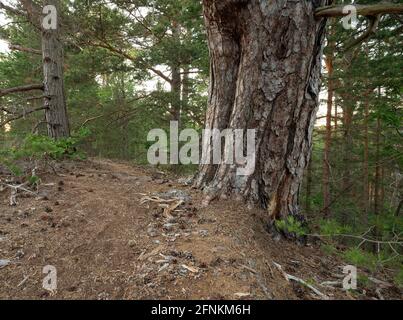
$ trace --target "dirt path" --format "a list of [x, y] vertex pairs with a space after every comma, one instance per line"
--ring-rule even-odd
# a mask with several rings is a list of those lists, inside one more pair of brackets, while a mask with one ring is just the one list
[[[263, 212], [246, 211], [239, 203], [227, 201], [214, 203], [206, 208], [200, 208], [201, 194], [152, 170], [104, 160], [93, 160], [85, 162], [65, 163], [57, 169], [63, 176], [49, 175], [44, 176], [38, 197], [17, 197], [18, 205], [10, 208], [7, 191], [0, 193], [0, 259], [9, 259], [12, 263], [0, 269], [0, 299], [41, 299], [45, 298], [70, 299], [316, 299], [321, 298], [310, 289], [293, 281], [287, 281], [274, 263], [281, 265], [286, 272], [303, 279], [331, 298], [349, 299], [354, 296], [341, 290], [319, 286], [321, 282], [339, 280], [336, 275], [341, 274], [340, 260], [325, 256], [316, 248], [298, 245], [284, 241], [276, 242], [263, 230]], [[190, 198], [167, 218], [163, 209], [153, 202], [139, 203], [143, 196], [173, 190], [190, 194]], [[58, 291], [53, 294], [42, 288], [43, 275], [42, 270], [45, 265], [56, 266]]]

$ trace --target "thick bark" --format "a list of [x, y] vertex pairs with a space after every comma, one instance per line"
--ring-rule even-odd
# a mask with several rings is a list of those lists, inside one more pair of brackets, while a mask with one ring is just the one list
[[[256, 129], [256, 170], [251, 176], [236, 176], [236, 165], [201, 165], [199, 174], [196, 178], [196, 186], [205, 188], [209, 200], [218, 196], [225, 197], [236, 194], [239, 199], [244, 198], [249, 204], [257, 204], [267, 209], [271, 218], [280, 218], [290, 215], [299, 215], [298, 196], [304, 170], [309, 161], [312, 144], [312, 135], [318, 104], [322, 49], [326, 20], [314, 18], [315, 4], [309, 1], [279, 1], [273, 2], [253, 0], [203, 0], [204, 10], [211, 60], [211, 76], [206, 127], [221, 129]], [[317, 1], [316, 5], [325, 5], [326, 1]], [[211, 146], [204, 151], [211, 153]]]
[[[57, 30], [49, 29], [50, 30], [42, 29], [42, 44], [43, 66], [44, 82], [45, 108], [45, 114], [49, 136], [55, 139], [57, 139], [69, 136], [70, 132], [67, 111], [64, 84], [64, 67], [63, 63], [64, 59], [63, 46], [59, 37], [60, 35], [60, 24], [58, 20]], [[44, 4], [55, 5], [57, 9], [58, 0], [47, 0]]]

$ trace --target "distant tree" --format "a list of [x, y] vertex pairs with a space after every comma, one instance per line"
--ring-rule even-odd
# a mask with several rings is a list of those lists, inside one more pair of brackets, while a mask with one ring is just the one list
[[[39, 85], [24, 86], [19, 88], [8, 89], [0, 91], [0, 95], [4, 95], [10, 92], [16, 92], [41, 89], [43, 92], [44, 106], [30, 110], [33, 112], [44, 109], [49, 138], [57, 139], [70, 136], [69, 122], [67, 112], [64, 82], [64, 60], [63, 45], [60, 36], [60, 30], [61, 26], [60, 19], [60, 3], [56, 0], [47, 0], [43, 1], [43, 7], [39, 5], [31, 0], [20, 0], [21, 9], [8, 6], [0, 2], [0, 9], [4, 9], [8, 14], [20, 16], [27, 18], [34, 27], [41, 35], [42, 50], [41, 51], [16, 45], [10, 47], [15, 50], [20, 50], [29, 53], [38, 54], [42, 54], [43, 74], [43, 84]], [[7, 120], [7, 122], [18, 119], [26, 115], [26, 111]], [[57, 10], [49, 10], [43, 14], [43, 9], [47, 6], [52, 6]], [[43, 23], [45, 19], [47, 23]], [[48, 28], [45, 24], [49, 24]]]

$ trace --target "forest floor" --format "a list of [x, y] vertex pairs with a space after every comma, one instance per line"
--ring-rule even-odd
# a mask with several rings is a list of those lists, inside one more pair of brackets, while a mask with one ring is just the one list
[[[338, 257], [326, 255], [314, 244], [301, 245], [285, 240], [274, 240], [264, 229], [264, 211], [247, 210], [244, 206], [232, 201], [217, 201], [203, 208], [201, 192], [183, 184], [178, 179], [149, 168], [106, 160], [93, 159], [79, 162], [68, 161], [58, 164], [55, 173], [42, 174], [38, 194], [19, 193], [16, 206], [9, 206], [10, 192], [7, 188], [0, 192], [0, 258], [4, 264], [0, 268], [0, 299], [324, 299], [359, 299], [402, 298], [397, 288], [359, 288], [355, 291], [344, 291], [338, 286], [333, 288], [322, 284], [329, 281], [341, 283], [343, 277], [342, 268], [347, 264]], [[51, 293], [43, 288], [43, 268], [46, 264], [57, 268], [57, 290]], [[305, 281], [305, 285], [293, 280], [286, 280], [286, 273]], [[379, 275], [379, 279], [389, 283], [387, 276]]]

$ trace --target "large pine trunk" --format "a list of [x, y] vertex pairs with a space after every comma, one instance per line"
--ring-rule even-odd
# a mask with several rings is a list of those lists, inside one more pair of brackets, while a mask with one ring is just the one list
[[[315, 7], [326, 4], [326, 0], [313, 2], [306, 0], [295, 1], [279, 0], [203, 0], [205, 20], [208, 35], [211, 63], [211, 73], [206, 128], [229, 129], [256, 129], [256, 165], [254, 173], [249, 176], [236, 176], [236, 165], [201, 165], [195, 184], [207, 191], [207, 201], [219, 196], [224, 198], [235, 195], [237, 199], [244, 199], [250, 204], [267, 208], [270, 218], [279, 219], [290, 215], [299, 216], [298, 199], [304, 170], [309, 161], [312, 143], [312, 133], [317, 111], [320, 87], [321, 59], [326, 20], [314, 18]], [[205, 151], [212, 152], [210, 147]]]
[[[60, 23], [58, 22], [56, 29], [42, 29], [42, 44], [43, 64], [44, 84], [45, 106], [47, 107], [45, 110], [45, 114], [49, 136], [55, 139], [67, 137], [70, 135], [70, 132], [67, 111], [64, 84], [64, 57], [63, 46], [60, 39]], [[58, 0], [46, 0], [44, 4], [54, 5], [58, 8]]]

